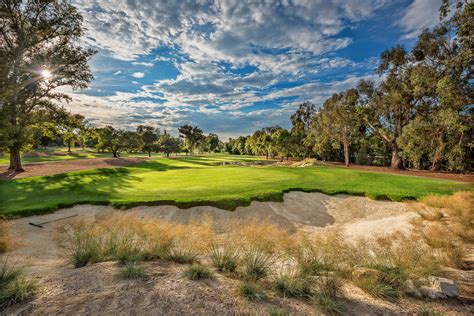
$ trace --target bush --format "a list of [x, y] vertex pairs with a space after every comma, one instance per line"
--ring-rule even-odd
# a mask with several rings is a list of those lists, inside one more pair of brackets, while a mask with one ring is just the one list
[[208, 253], [210, 257], [212, 264], [218, 271], [231, 273], [235, 271], [238, 265], [239, 260], [240, 256], [239, 248], [233, 245], [229, 242], [220, 243], [216, 242], [212, 242], [208, 249]]
[[21, 270], [14, 267], [9, 267], [6, 259], [0, 270], [0, 309], [5, 308], [13, 304], [24, 301], [32, 297], [35, 293], [37, 288], [37, 284], [33, 281], [28, 279], [23, 276]]
[[257, 284], [253, 282], [245, 281], [239, 286], [238, 291], [239, 295], [250, 301], [261, 301], [266, 300], [267, 296], [263, 289]]
[[198, 254], [194, 249], [182, 247], [181, 245], [177, 244], [171, 248], [167, 257], [167, 259], [168, 259], [176, 263], [183, 264], [189, 264], [193, 263], [197, 260]]
[[141, 267], [137, 266], [135, 262], [127, 262], [122, 266], [120, 267], [118, 272], [118, 276], [124, 279], [137, 279], [144, 278], [146, 275], [144, 269]]
[[310, 297], [312, 293], [311, 282], [306, 278], [297, 277], [293, 276], [288, 276], [283, 275], [276, 277], [273, 281], [272, 288], [283, 296], [286, 297], [293, 297], [303, 299]]
[[258, 280], [268, 275], [268, 273], [275, 259], [273, 255], [268, 254], [258, 249], [252, 249], [245, 255], [243, 263], [245, 276], [250, 279]]
[[213, 273], [207, 268], [201, 265], [197, 264], [194, 264], [188, 268], [185, 273], [185, 276], [192, 280], [208, 279], [213, 277]]
[[330, 315], [338, 315], [344, 313], [345, 309], [345, 305], [343, 300], [335, 296], [329, 295], [325, 293], [318, 293], [314, 295], [313, 294], [312, 299], [313, 303], [317, 305], [320, 308], [326, 313]]

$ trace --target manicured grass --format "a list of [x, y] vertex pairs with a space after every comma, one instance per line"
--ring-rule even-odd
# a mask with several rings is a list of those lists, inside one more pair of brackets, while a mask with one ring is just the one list
[[[67, 152], [67, 148], [56, 148], [51, 148], [43, 149], [35, 151], [36, 155], [32, 155], [28, 153], [24, 154], [21, 161], [25, 164], [30, 163], [38, 163], [53, 162], [71, 160], [93, 158], [111, 158], [112, 154], [107, 152], [105, 153], [99, 153], [92, 149], [86, 149], [84, 150], [76, 148], [73, 148], [70, 154]], [[121, 157], [148, 157], [147, 153], [121, 153]], [[0, 166], [9, 164], [9, 157], [6, 153], [0, 156]], [[162, 156], [162, 154], [151, 153], [153, 157]]]
[[50, 176], [0, 181], [0, 214], [9, 215], [25, 215], [51, 211], [59, 208], [83, 203], [100, 204], [109, 204], [124, 208], [142, 204], [150, 205], [173, 204], [183, 207], [199, 205], [212, 205], [231, 210], [240, 205], [247, 205], [253, 200], [266, 200], [281, 201], [283, 192], [291, 190], [318, 191], [329, 194], [344, 193], [363, 195], [376, 199], [387, 198], [392, 200], [415, 199], [431, 194], [449, 194], [461, 190], [472, 190], [473, 186], [466, 183], [361, 171], [336, 167], [318, 166], [299, 168], [294, 167], [219, 165], [226, 161], [251, 161], [257, 158], [222, 155], [183, 157], [177, 159], [156, 158], [137, 165], [123, 168], [103, 169], [75, 172]]

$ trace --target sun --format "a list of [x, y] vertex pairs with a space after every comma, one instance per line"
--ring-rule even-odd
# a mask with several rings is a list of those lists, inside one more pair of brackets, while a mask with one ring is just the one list
[[44, 69], [42, 70], [41, 71], [41, 76], [46, 79], [49, 79], [52, 75], [51, 71], [47, 70], [48, 69]]

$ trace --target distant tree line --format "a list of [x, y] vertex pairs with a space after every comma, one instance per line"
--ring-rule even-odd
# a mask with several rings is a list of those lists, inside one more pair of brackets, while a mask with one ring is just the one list
[[460, 171], [473, 169], [474, 92], [473, 84], [474, 46], [474, 3], [459, 1], [452, 12], [453, 5], [444, 0], [440, 10], [441, 23], [437, 27], [422, 32], [413, 48], [409, 51], [401, 46], [396, 46], [382, 53], [377, 70], [380, 80], [361, 80], [356, 87], [333, 95], [318, 109], [308, 102], [302, 104], [291, 118], [292, 126], [291, 131], [278, 127], [271, 127], [256, 131], [253, 135], [231, 139], [225, 145], [227, 151], [236, 154], [253, 154], [284, 158], [293, 157], [314, 157], [326, 160], [343, 160], [346, 166], [351, 162], [362, 164], [389, 165], [396, 169], [407, 167], [420, 169]]

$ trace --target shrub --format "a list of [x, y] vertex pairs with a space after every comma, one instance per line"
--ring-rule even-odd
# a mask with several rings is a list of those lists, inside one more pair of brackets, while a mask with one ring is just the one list
[[193, 263], [197, 260], [198, 254], [194, 249], [184, 247], [178, 244], [177, 244], [170, 248], [167, 258], [168, 259], [176, 263], [183, 264], [188, 264]]
[[312, 293], [311, 283], [309, 279], [293, 276], [280, 275], [273, 280], [272, 288], [283, 296], [286, 297], [293, 297], [303, 299], [309, 297]]
[[138, 279], [143, 278], [146, 276], [145, 272], [143, 268], [139, 266], [137, 266], [135, 262], [127, 262], [122, 266], [120, 267], [118, 272], [118, 276], [124, 279]]
[[37, 288], [37, 284], [32, 280], [25, 278], [22, 274], [21, 270], [14, 267], [9, 267], [6, 259], [0, 269], [0, 309], [5, 308], [13, 304], [24, 301], [32, 297], [35, 293]]
[[204, 266], [198, 264], [194, 264], [188, 268], [185, 273], [185, 276], [192, 280], [194, 280], [207, 279], [212, 278], [213, 274], [209, 269]]
[[345, 309], [345, 305], [343, 300], [335, 296], [329, 295], [325, 293], [318, 293], [312, 296], [312, 301], [320, 308], [326, 313], [330, 315], [338, 315], [344, 313]]
[[66, 251], [66, 254], [75, 268], [83, 267], [92, 261], [100, 261], [99, 259], [101, 252], [100, 233], [92, 221], [80, 220], [68, 225], [63, 226], [59, 228], [60, 233], [58, 238], [59, 246]]
[[244, 272], [246, 277], [254, 280], [258, 280], [268, 275], [270, 269], [275, 260], [274, 256], [266, 253], [256, 248], [248, 251], [244, 258], [243, 262]]
[[230, 273], [235, 272], [236, 268], [237, 268], [240, 256], [239, 248], [231, 243], [230, 241], [222, 242], [215, 241], [210, 244], [208, 249], [208, 253], [210, 257], [212, 264], [218, 271], [223, 272], [228, 272]]
[[263, 289], [257, 284], [253, 282], [247, 281], [245, 281], [239, 286], [238, 291], [239, 295], [250, 301], [261, 301], [266, 300], [267, 296]]

